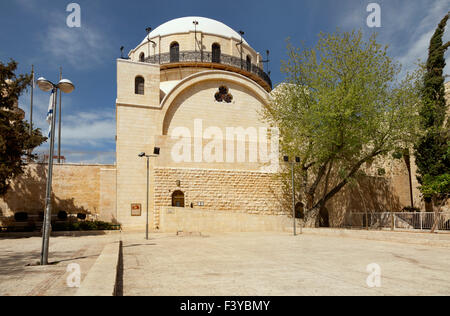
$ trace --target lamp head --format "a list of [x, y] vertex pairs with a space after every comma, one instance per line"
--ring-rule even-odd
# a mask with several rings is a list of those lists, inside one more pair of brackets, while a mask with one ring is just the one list
[[143, 152], [141, 153], [137, 156], [141, 157], [141, 158], [146, 156], [147, 155]]
[[42, 91], [47, 92], [51, 91], [54, 87], [53, 83], [52, 83], [48, 80], [42, 77], [40, 77], [36, 82], [38, 86]]
[[289, 162], [289, 157], [288, 156], [284, 156], [283, 158], [284, 162]]
[[295, 159], [296, 163], [300, 163], [301, 161], [300, 157], [296, 157]]
[[155, 147], [154, 150], [154, 155], [158, 155], [159, 157], [160, 153], [160, 148], [159, 147]]
[[57, 87], [63, 92], [68, 94], [74, 91], [75, 87], [71, 81], [67, 79], [62, 79], [58, 84], [58, 86]]
[[147, 27], [146, 30], [147, 34], [151, 34], [150, 33], [152, 29], [151, 27]]

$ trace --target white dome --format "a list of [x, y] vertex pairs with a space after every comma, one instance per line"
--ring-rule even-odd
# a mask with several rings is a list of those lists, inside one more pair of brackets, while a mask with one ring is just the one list
[[[159, 36], [163, 37], [164, 36], [180, 33], [186, 33], [195, 31], [195, 26], [192, 21], [198, 21], [197, 30], [203, 33], [212, 34], [222, 36], [228, 38], [233, 38], [239, 40], [241, 39], [241, 35], [223, 23], [212, 19], [201, 17], [185, 17], [181, 18], [175, 19], [161, 25], [154, 30], [150, 34], [151, 39]], [[147, 43], [147, 36], [141, 43]], [[243, 40], [245, 44], [249, 44], [244, 40]]]

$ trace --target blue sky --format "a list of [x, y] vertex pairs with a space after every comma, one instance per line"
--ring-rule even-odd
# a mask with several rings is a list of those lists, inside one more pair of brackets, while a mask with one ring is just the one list
[[[145, 28], [150, 25], [153, 29], [161, 24], [172, 19], [185, 16], [201, 16], [216, 19], [236, 30], [244, 29], [247, 42], [260, 53], [271, 50], [271, 64], [272, 79], [275, 84], [282, 82], [284, 78], [280, 70], [280, 61], [286, 57], [286, 40], [289, 36], [293, 44], [299, 46], [302, 41], [308, 46], [315, 45], [318, 32], [332, 32], [339, 28], [343, 30], [362, 29], [366, 37], [373, 32], [379, 33], [379, 42], [389, 45], [389, 54], [402, 64], [405, 70], [413, 69], [418, 59], [425, 60], [430, 38], [438, 23], [450, 8], [450, 0], [387, 0], [383, 1], [337, 0], [240, 0], [217, 1], [195, 0], [184, 1], [167, 0], [163, 1], [147, 0], [82, 0], [74, 1], [81, 6], [81, 28], [69, 28], [66, 24], [66, 6], [73, 1], [52, 0], [7, 0], [0, 3], [0, 20], [3, 28], [0, 34], [0, 61], [5, 62], [12, 58], [19, 62], [19, 72], [30, 72], [33, 63], [38, 76], [44, 76], [51, 81], [58, 81], [59, 67], [63, 67], [63, 74], [76, 84], [76, 92], [63, 97], [62, 144], [62, 154], [66, 156], [69, 162], [102, 163], [114, 163], [115, 138], [116, 58], [120, 57], [120, 47], [124, 45], [126, 52], [138, 45], [145, 37]], [[36, 90], [33, 120], [46, 133], [48, 126], [45, 120], [50, 95]], [[382, 28], [370, 28], [366, 25], [367, 5], [372, 2], [380, 4], [382, 14]], [[25, 93], [20, 100], [20, 106], [28, 113], [30, 96]], [[446, 74], [450, 74], [450, 53], [447, 53], [447, 63]], [[450, 40], [450, 31], [447, 27], [446, 40]], [[48, 144], [44, 144], [40, 150], [48, 150]]]

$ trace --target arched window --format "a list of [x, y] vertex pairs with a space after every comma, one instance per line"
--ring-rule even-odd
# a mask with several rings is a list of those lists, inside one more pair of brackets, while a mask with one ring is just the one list
[[221, 48], [219, 44], [216, 43], [212, 45], [212, 63], [221, 63]]
[[172, 195], [172, 207], [179, 207], [184, 208], [185, 206], [185, 200], [184, 193], [181, 191], [175, 191]]
[[252, 64], [251, 56], [249, 55], [247, 55], [246, 62], [246, 67], [247, 71], [251, 72]]
[[179, 44], [176, 42], [175, 42], [170, 45], [170, 63], [179, 62]]
[[144, 95], [144, 87], [145, 81], [143, 77], [139, 76], [138, 75], [135, 79], [135, 94], [142, 95]]
[[140, 62], [144, 62], [145, 60], [145, 54], [142, 52], [139, 56], [139, 60]]

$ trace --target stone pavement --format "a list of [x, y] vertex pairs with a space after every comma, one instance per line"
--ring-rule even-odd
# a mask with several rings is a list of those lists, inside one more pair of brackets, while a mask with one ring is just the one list
[[[447, 248], [431, 246], [308, 234], [294, 237], [286, 233], [244, 233], [212, 234], [208, 236], [192, 235], [176, 236], [172, 234], [151, 234], [151, 240], [146, 241], [143, 233], [124, 233], [103, 236], [67, 237], [52, 237], [50, 248], [50, 261], [54, 264], [44, 267], [29, 265], [39, 261], [41, 238], [0, 239], [0, 296], [17, 295], [40, 295], [44, 296], [75, 295], [111, 295], [117, 265], [118, 239], [123, 239], [123, 273], [120, 291], [125, 295], [237, 296], [320, 295], [450, 295], [450, 253]], [[81, 266], [82, 289], [68, 287], [66, 281], [69, 274], [66, 269], [72, 262]], [[369, 288], [366, 282], [368, 277], [367, 266], [374, 263], [381, 267], [381, 288]], [[106, 291], [104, 285], [110, 279]]]
[[86, 276], [105, 246], [113, 242], [119, 238], [120, 234], [111, 234], [113, 235], [74, 237], [52, 237], [50, 240], [50, 251], [49, 260], [52, 264], [44, 267], [38, 266], [27, 266], [36, 264], [40, 259], [40, 255], [42, 239], [39, 237], [8, 239], [0, 239], [0, 296], [69, 296], [73, 295], [77, 292], [77, 288], [69, 288], [66, 281], [70, 273], [66, 272], [69, 264], [74, 263], [79, 264], [81, 269], [81, 280], [83, 281]]
[[[239, 233], [213, 235], [206, 237], [177, 237], [172, 235], [152, 234], [150, 241], [145, 241], [142, 234], [123, 234], [124, 272], [124, 295], [138, 295], [227, 296], [256, 295], [260, 296], [281, 295], [450, 295], [450, 252], [446, 248], [337, 237], [304, 235], [296, 237], [281, 233]], [[382, 280], [381, 288], [369, 288], [366, 282], [369, 274], [366, 270], [368, 265], [376, 262], [381, 268]]]

